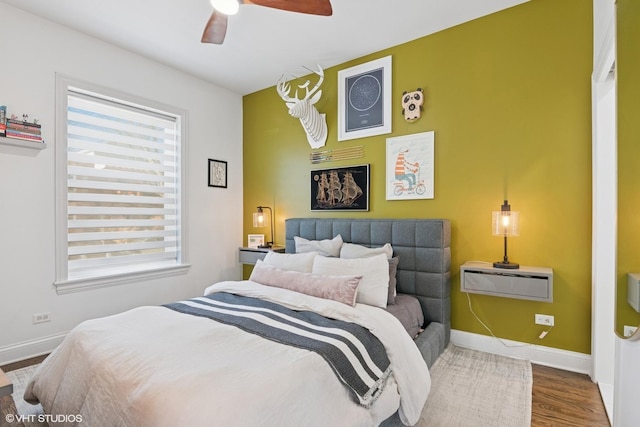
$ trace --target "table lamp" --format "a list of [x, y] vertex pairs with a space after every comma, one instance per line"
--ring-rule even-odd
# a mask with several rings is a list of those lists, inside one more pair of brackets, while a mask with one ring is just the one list
[[519, 269], [519, 264], [510, 262], [508, 259], [507, 248], [507, 238], [513, 236], [518, 236], [519, 234], [518, 220], [519, 212], [512, 211], [506, 199], [500, 209], [500, 211], [493, 211], [492, 218], [492, 234], [495, 236], [502, 236], [504, 239], [504, 257], [502, 261], [494, 262], [493, 265], [496, 268], [511, 269]]

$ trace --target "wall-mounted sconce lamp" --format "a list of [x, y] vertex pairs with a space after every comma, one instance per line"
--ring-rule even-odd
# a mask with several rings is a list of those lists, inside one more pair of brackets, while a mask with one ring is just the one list
[[493, 265], [495, 268], [514, 269], [518, 269], [520, 264], [509, 262], [507, 252], [507, 237], [518, 236], [519, 232], [518, 220], [519, 212], [512, 211], [506, 199], [500, 211], [493, 211], [492, 218], [492, 234], [495, 236], [504, 236], [504, 257], [502, 261], [494, 262]]
[[270, 207], [262, 206], [257, 206], [257, 212], [253, 213], [253, 226], [256, 228], [267, 227], [265, 216], [263, 210], [264, 209], [269, 209], [269, 219], [271, 230], [271, 240], [266, 242], [262, 245], [257, 246], [260, 248], [268, 248], [272, 247], [275, 240], [274, 231], [273, 212]]

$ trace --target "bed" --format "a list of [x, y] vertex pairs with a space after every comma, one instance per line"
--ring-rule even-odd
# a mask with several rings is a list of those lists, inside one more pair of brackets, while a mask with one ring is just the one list
[[[203, 296], [159, 307], [140, 307], [116, 315], [84, 322], [69, 333], [62, 344], [41, 364], [25, 389], [25, 400], [42, 404], [44, 411], [59, 422], [55, 425], [164, 426], [186, 425], [227, 426], [335, 426], [415, 425], [431, 387], [428, 369], [448, 343], [450, 331], [449, 271], [450, 263], [450, 226], [447, 220], [409, 220], [300, 218], [286, 220], [286, 245], [288, 254], [296, 254], [296, 238], [317, 242], [339, 236], [346, 243], [375, 249], [390, 243], [397, 261], [397, 298], [407, 294], [418, 299], [426, 324], [414, 338], [405, 332], [399, 320], [389, 310], [362, 303], [349, 304], [251, 280], [221, 282], [208, 287]], [[257, 317], [287, 320], [274, 332], [252, 331]], [[258, 265], [254, 271], [296, 278], [296, 272]], [[318, 342], [336, 342], [337, 335], [343, 341], [328, 347], [347, 349], [341, 352], [314, 349]], [[353, 276], [321, 276], [332, 281], [353, 283]], [[284, 336], [304, 337], [304, 341], [282, 346]], [[304, 324], [305, 331], [289, 332], [295, 323]], [[318, 280], [318, 274], [299, 273], [310, 280]], [[359, 291], [349, 295], [365, 295], [361, 285]], [[340, 353], [336, 360], [328, 353]], [[307, 323], [317, 318], [318, 324]]]
[[412, 296], [418, 299], [424, 314], [426, 329], [414, 340], [429, 367], [442, 352], [449, 342], [451, 328], [450, 317], [451, 304], [450, 299], [451, 229], [449, 220], [431, 219], [340, 219], [318, 218], [295, 218], [286, 220], [286, 252], [295, 252], [294, 236], [317, 240], [328, 239], [340, 234], [345, 242], [374, 247], [390, 243], [399, 259], [397, 275], [397, 289], [399, 293]]

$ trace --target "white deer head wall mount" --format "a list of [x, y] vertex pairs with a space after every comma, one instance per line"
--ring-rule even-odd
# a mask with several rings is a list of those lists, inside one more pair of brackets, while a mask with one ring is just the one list
[[280, 96], [285, 102], [291, 116], [299, 119], [307, 135], [308, 142], [313, 149], [319, 148], [325, 145], [327, 137], [327, 127], [325, 114], [320, 114], [314, 105], [320, 98], [323, 90], [319, 90], [324, 78], [324, 73], [322, 68], [318, 65], [318, 71], [312, 72], [320, 77], [314, 88], [309, 89], [310, 81], [308, 80], [303, 84], [297, 86], [307, 91], [303, 99], [299, 99], [297, 89], [293, 97], [289, 96], [291, 88], [284, 75], [279, 81], [276, 86], [277, 91]]

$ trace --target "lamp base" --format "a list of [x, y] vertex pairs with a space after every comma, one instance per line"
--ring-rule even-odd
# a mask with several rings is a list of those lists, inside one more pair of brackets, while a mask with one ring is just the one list
[[265, 248], [270, 248], [274, 245], [273, 244], [269, 242], [270, 243], [267, 243], [262, 245], [258, 245], [258, 248], [264, 249]]
[[499, 261], [501, 262], [494, 262], [493, 265], [494, 268], [511, 269], [519, 269], [519, 264], [510, 262]]

